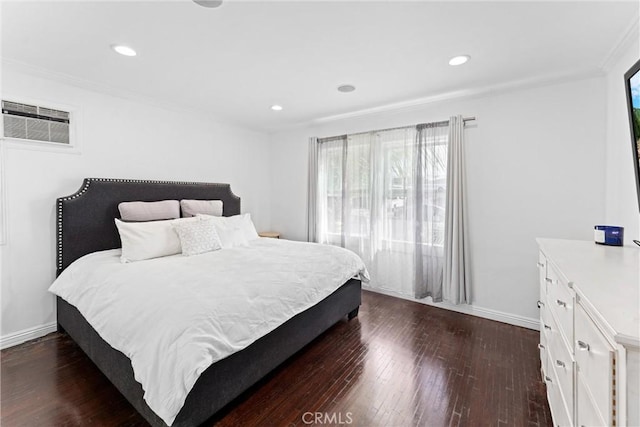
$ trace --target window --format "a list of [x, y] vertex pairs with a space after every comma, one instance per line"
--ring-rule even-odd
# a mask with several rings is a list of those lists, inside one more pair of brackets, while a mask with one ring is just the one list
[[316, 210], [315, 235], [318, 242], [342, 246], [359, 254], [374, 279], [368, 286], [407, 295], [424, 295], [426, 291], [415, 291], [426, 283], [441, 284], [445, 234], [448, 127], [446, 122], [427, 125], [369, 132], [317, 140]]
[[[319, 236], [325, 243], [342, 244], [341, 235], [369, 237], [373, 233], [390, 242], [413, 242], [417, 240], [429, 245], [443, 245], [445, 220], [447, 135], [442, 132], [419, 143], [414, 127], [396, 130], [373, 132], [319, 140], [318, 160]], [[425, 236], [419, 237], [414, 234], [416, 219], [423, 223], [422, 231]]]

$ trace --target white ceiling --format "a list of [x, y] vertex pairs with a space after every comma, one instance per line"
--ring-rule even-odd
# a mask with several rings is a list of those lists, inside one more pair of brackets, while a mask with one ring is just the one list
[[[638, 16], [638, 2], [393, 2], [227, 1], [218, 9], [206, 9], [188, 0], [144, 2], [2, 2], [2, 57], [183, 107], [202, 110], [219, 121], [227, 121], [255, 129], [269, 131], [334, 115], [462, 90], [484, 88], [508, 82], [597, 70]], [[138, 57], [128, 58], [116, 54], [109, 48], [112, 43], [128, 44], [138, 50]], [[460, 54], [470, 54], [471, 62], [459, 67], [448, 66], [448, 58]], [[335, 87], [349, 82], [358, 88], [354, 93], [339, 93]], [[275, 113], [268, 108], [273, 104], [281, 104], [285, 110]]]

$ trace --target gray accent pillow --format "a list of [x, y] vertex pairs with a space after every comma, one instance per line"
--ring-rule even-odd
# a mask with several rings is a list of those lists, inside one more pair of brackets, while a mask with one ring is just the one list
[[118, 206], [122, 221], [129, 221], [136, 222], [160, 220], [175, 219], [180, 218], [180, 203], [176, 200], [162, 200], [164, 201], [148, 202], [137, 201], [127, 202], [121, 202]]
[[223, 202], [220, 200], [191, 200], [185, 199], [180, 201], [180, 206], [182, 210], [182, 217], [192, 217], [201, 214], [213, 216], [222, 216], [223, 212]]

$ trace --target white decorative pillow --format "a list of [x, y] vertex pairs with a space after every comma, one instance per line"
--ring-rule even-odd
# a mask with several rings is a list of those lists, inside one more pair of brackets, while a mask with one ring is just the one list
[[182, 249], [182, 254], [186, 256], [190, 256], [221, 249], [222, 247], [214, 222], [213, 217], [209, 217], [201, 216], [196, 221], [180, 222], [173, 223], [173, 226], [179, 237]]
[[137, 261], [177, 254], [181, 252], [181, 246], [179, 238], [171, 223], [178, 220], [139, 222], [125, 222], [115, 219], [115, 221], [120, 237], [122, 245], [122, 250], [121, 261], [124, 263]]
[[246, 246], [250, 240], [258, 239], [259, 237], [251, 220], [250, 213], [228, 217], [215, 217], [204, 215], [198, 215], [198, 217], [206, 217], [213, 218], [215, 225], [217, 231], [223, 248], [229, 248], [239, 246]]
[[135, 201], [131, 202], [121, 202], [118, 206], [122, 221], [143, 221], [164, 220], [180, 218], [180, 203], [176, 200], [162, 200], [164, 201], [148, 202]]
[[252, 222], [250, 212], [240, 216], [242, 217], [240, 221], [243, 232], [246, 238], [250, 241], [255, 239], [259, 239], [259, 236], [256, 230], [254, 223]]
[[248, 246], [248, 241], [244, 235], [238, 224], [228, 221], [218, 221], [226, 217], [212, 217], [218, 220], [215, 224], [216, 229], [220, 237], [221, 243], [223, 248], [230, 248], [240, 246]]
[[180, 201], [180, 205], [183, 217], [191, 217], [201, 214], [221, 217], [223, 213], [223, 202], [220, 200], [191, 200], [185, 199]]

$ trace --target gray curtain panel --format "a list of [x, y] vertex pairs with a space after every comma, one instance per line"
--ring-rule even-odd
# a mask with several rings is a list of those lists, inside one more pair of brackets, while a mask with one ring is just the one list
[[443, 278], [443, 299], [454, 304], [471, 303], [470, 289], [470, 253], [467, 220], [466, 191], [465, 157], [464, 152], [464, 122], [462, 116], [452, 116], [449, 121], [448, 151], [447, 162], [447, 188], [446, 205], [444, 273]]
[[317, 144], [316, 212], [315, 221], [315, 242], [335, 245], [344, 247], [342, 228], [344, 214], [343, 209], [343, 201], [346, 197], [347, 187], [344, 182], [343, 178], [346, 143], [346, 135], [334, 137], [318, 139]]
[[307, 242], [317, 242], [316, 234], [317, 212], [317, 199], [318, 177], [317, 168], [318, 164], [317, 160], [318, 148], [318, 142], [316, 137], [310, 137], [308, 143], [308, 192], [307, 215]]

